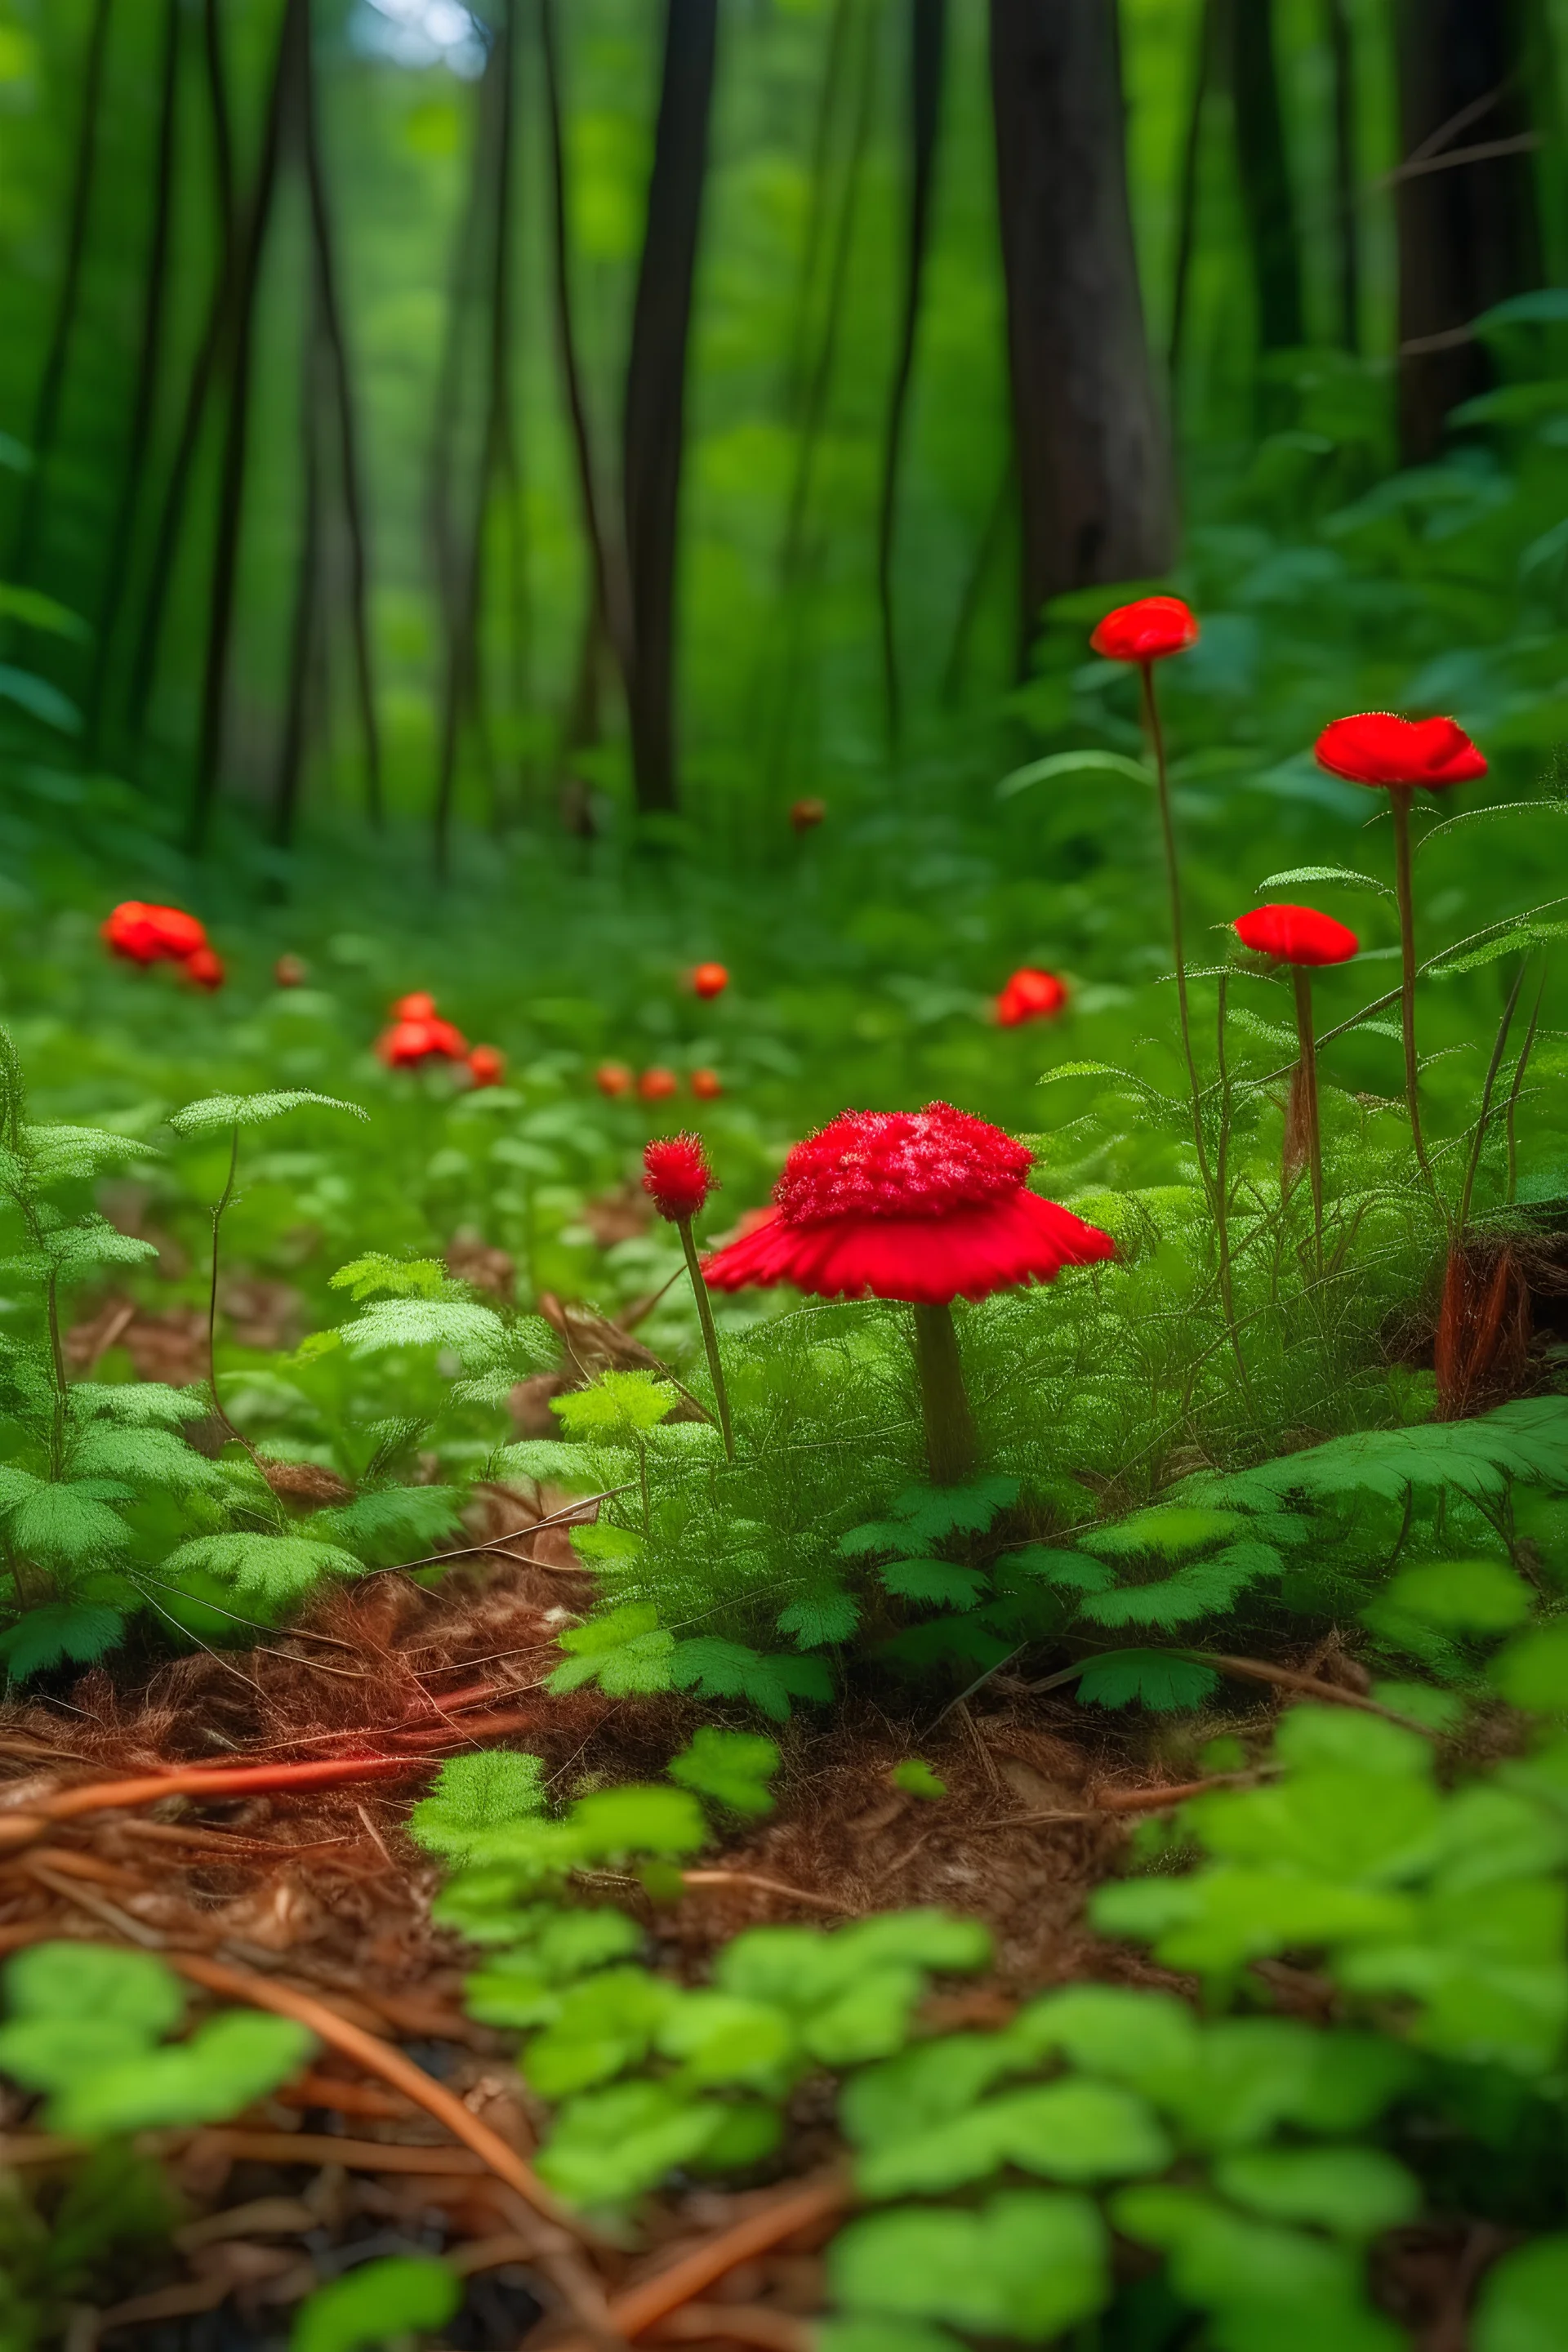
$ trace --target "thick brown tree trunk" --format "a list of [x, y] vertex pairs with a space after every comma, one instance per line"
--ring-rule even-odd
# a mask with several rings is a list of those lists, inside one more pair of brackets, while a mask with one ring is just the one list
[[1531, 104], [1524, 62], [1523, 9], [1513, 0], [1398, 0], [1397, 25], [1402, 142], [1405, 157], [1397, 176], [1401, 446], [1406, 463], [1423, 462], [1439, 449], [1448, 410], [1487, 386], [1487, 354], [1468, 331], [1476, 317], [1510, 295], [1538, 287], [1542, 278], [1541, 225], [1531, 155]]
[[637, 805], [644, 812], [672, 811], [678, 803], [674, 738], [674, 608], [678, 519], [683, 448], [687, 349], [716, 55], [717, 0], [668, 0], [661, 94], [626, 388], [622, 479], [634, 655], [628, 700]]
[[1047, 599], [1077, 587], [1159, 574], [1171, 562], [1176, 536], [1167, 425], [1150, 368], [1128, 198], [1116, 0], [990, 0], [991, 61], [1012, 394], [1023, 528], [1020, 668]]

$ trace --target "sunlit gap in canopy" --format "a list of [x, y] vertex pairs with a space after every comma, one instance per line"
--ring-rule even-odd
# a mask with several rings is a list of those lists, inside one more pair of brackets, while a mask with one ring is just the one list
[[359, 49], [406, 68], [443, 67], [464, 79], [474, 79], [484, 69], [489, 37], [485, 26], [458, 0], [361, 0], [352, 24], [352, 39]]

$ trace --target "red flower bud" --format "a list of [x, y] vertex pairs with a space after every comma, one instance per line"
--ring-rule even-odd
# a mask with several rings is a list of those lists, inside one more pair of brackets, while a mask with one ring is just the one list
[[691, 1072], [689, 1083], [692, 1095], [700, 1100], [711, 1100], [721, 1097], [724, 1091], [722, 1083], [718, 1074], [710, 1068], [703, 1067]]
[[729, 984], [729, 974], [725, 966], [716, 961], [700, 963], [691, 973], [691, 986], [694, 992], [700, 999], [712, 999], [722, 993]]
[[792, 804], [789, 814], [792, 827], [797, 835], [802, 835], [823, 823], [827, 813], [826, 802], [815, 796], [798, 799]]
[[394, 1019], [400, 1022], [427, 1022], [435, 1018], [437, 1012], [436, 1000], [426, 992], [415, 992], [395, 1000], [391, 1009]]
[[667, 1099], [678, 1093], [679, 1082], [674, 1072], [664, 1066], [655, 1066], [643, 1072], [637, 1081], [637, 1092], [641, 1098], [650, 1102]]
[[210, 947], [203, 945], [184, 960], [184, 973], [188, 981], [209, 992], [214, 992], [223, 985], [226, 977], [225, 967], [221, 960]]
[[278, 959], [274, 968], [274, 979], [277, 985], [283, 988], [292, 988], [303, 985], [308, 976], [307, 967], [300, 957], [287, 951]]
[[206, 945], [206, 932], [199, 919], [177, 908], [130, 900], [116, 907], [100, 928], [100, 934], [112, 951], [124, 959], [144, 966], [161, 960], [181, 962]]
[[1068, 1001], [1066, 984], [1052, 973], [1035, 968], [1024, 967], [1014, 972], [995, 1001], [995, 1018], [1000, 1025], [1010, 1026], [1058, 1013]]
[[1139, 600], [1108, 613], [1090, 635], [1091, 649], [1107, 659], [1141, 664], [1179, 654], [1196, 643], [1200, 633], [1196, 618], [1183, 600], [1168, 595], [1152, 595]]
[[1374, 712], [1346, 717], [1331, 723], [1319, 737], [1315, 748], [1318, 763], [1334, 774], [1364, 785], [1437, 790], [1486, 775], [1489, 763], [1467, 733], [1451, 718], [1440, 717], [1413, 722], [1391, 713]]
[[651, 1139], [645, 1148], [643, 1186], [661, 1217], [676, 1223], [686, 1223], [700, 1212], [716, 1182], [700, 1138], [684, 1132], [672, 1138]]
[[629, 1092], [634, 1082], [632, 1072], [626, 1065], [615, 1062], [606, 1062], [598, 1066], [595, 1075], [595, 1084], [602, 1094], [610, 1098], [621, 1097]]
[[376, 1054], [390, 1068], [416, 1067], [431, 1060], [447, 1059], [460, 1063], [468, 1058], [468, 1045], [455, 1026], [442, 1020], [404, 1018], [396, 1022], [377, 1042]]
[[1349, 961], [1359, 951], [1355, 934], [1333, 919], [1311, 908], [1289, 905], [1270, 905], [1242, 917], [1232, 927], [1244, 947], [1292, 966], [1322, 967]]
[[473, 1048], [467, 1058], [475, 1088], [483, 1088], [500, 1084], [505, 1073], [506, 1056], [498, 1047], [481, 1044]]

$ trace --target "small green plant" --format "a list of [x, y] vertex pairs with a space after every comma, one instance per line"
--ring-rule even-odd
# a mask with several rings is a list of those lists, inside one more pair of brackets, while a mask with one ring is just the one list
[[363, 2263], [311, 2293], [298, 2308], [289, 2337], [289, 2352], [364, 2352], [370, 2347], [407, 2342], [420, 2336], [438, 2333], [454, 2315], [462, 2302], [462, 2284], [447, 2265], [430, 2257], [391, 2256]]

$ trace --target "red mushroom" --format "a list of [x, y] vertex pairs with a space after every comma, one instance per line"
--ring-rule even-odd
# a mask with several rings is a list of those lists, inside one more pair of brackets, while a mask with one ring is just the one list
[[115, 907], [100, 928], [100, 935], [114, 954], [144, 967], [161, 960], [181, 963], [208, 945], [205, 928], [198, 919], [176, 908], [129, 900]]
[[474, 1046], [468, 1056], [468, 1065], [475, 1089], [479, 1089], [500, 1085], [506, 1068], [506, 1058], [501, 1050], [490, 1045], [481, 1044]]
[[419, 1067], [437, 1061], [467, 1062], [468, 1050], [466, 1040], [452, 1024], [437, 1018], [404, 1018], [395, 1022], [377, 1042], [375, 1052], [389, 1068]]
[[1184, 600], [1169, 595], [1151, 595], [1114, 609], [1104, 616], [1090, 635], [1091, 648], [1104, 658], [1142, 665], [1184, 652], [1198, 641], [1200, 630], [1196, 617]]
[[710, 1259], [703, 1270], [710, 1286], [724, 1289], [788, 1283], [812, 1295], [835, 1297], [879, 1297], [914, 1307], [916, 1351], [931, 1476], [940, 1485], [962, 1479], [974, 1464], [976, 1438], [950, 1307], [957, 1297], [977, 1301], [1001, 1289], [1051, 1280], [1064, 1266], [1103, 1261], [1115, 1254], [1110, 1236], [1026, 1188], [1029, 1149], [987, 1122], [941, 1102], [916, 1113], [846, 1112], [792, 1150], [776, 1187], [773, 1214]]
[[710, 1067], [700, 1067], [690, 1074], [689, 1085], [692, 1095], [700, 1100], [712, 1100], [721, 1097], [724, 1091], [723, 1084], [718, 1073]]
[[608, 1098], [619, 1097], [628, 1093], [634, 1083], [633, 1073], [626, 1065], [616, 1062], [605, 1062], [598, 1066], [595, 1074], [595, 1082], [599, 1091]]
[[679, 1091], [679, 1081], [675, 1073], [664, 1066], [653, 1066], [644, 1071], [637, 1080], [637, 1091], [644, 1101], [653, 1102], [668, 1099]]
[[690, 975], [690, 982], [693, 992], [700, 1000], [710, 1000], [721, 994], [728, 986], [730, 975], [726, 967], [721, 963], [715, 961], [706, 961], [697, 965]]
[[208, 992], [215, 992], [224, 984], [226, 971], [223, 961], [210, 947], [204, 944], [195, 950], [183, 960], [183, 973], [188, 982]]
[[1012, 1026], [1057, 1014], [1066, 1005], [1068, 992], [1064, 982], [1055, 975], [1038, 968], [1023, 967], [1013, 973], [995, 1000], [994, 1017], [999, 1025]]
[[1357, 954], [1359, 942], [1350, 929], [1318, 910], [1282, 903], [1259, 908], [1239, 919], [1232, 928], [1244, 948], [1292, 970], [1300, 1049], [1286, 1119], [1282, 1181], [1287, 1191], [1305, 1159], [1309, 1169], [1313, 1209], [1315, 1256], [1321, 1273], [1322, 1262], [1322, 1181], [1314, 1026], [1311, 1008], [1310, 971], [1347, 961]]

